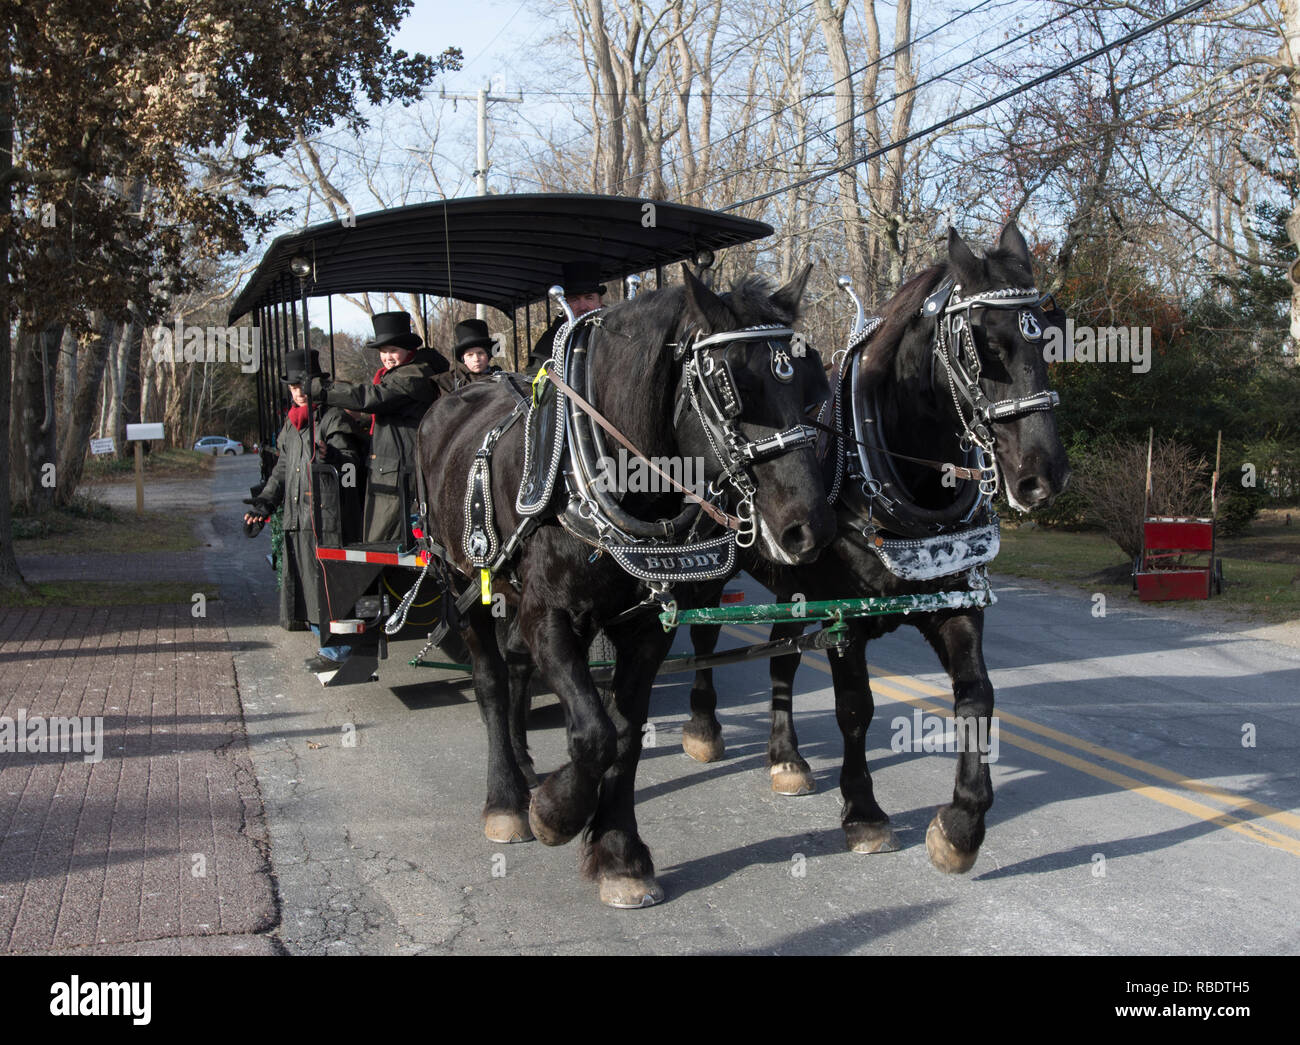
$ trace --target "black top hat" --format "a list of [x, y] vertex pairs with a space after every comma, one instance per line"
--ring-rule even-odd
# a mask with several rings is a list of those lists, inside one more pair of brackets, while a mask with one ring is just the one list
[[607, 287], [599, 282], [599, 270], [596, 264], [584, 261], [562, 263], [562, 277], [561, 282], [567, 298], [590, 293], [605, 294]]
[[285, 357], [285, 377], [281, 378], [281, 382], [287, 385], [305, 385], [310, 378], [317, 376], [328, 378], [329, 374], [322, 371], [320, 367], [318, 351], [313, 349], [308, 351], [300, 349], [287, 353]]
[[494, 341], [489, 333], [487, 325], [483, 320], [475, 319], [469, 319], [456, 324], [455, 329], [456, 343], [453, 350], [456, 360], [460, 361], [464, 353], [472, 348], [483, 348], [489, 350], [489, 355], [494, 345]]
[[375, 333], [375, 337], [364, 344], [367, 349], [380, 349], [388, 346], [413, 350], [419, 348], [423, 343], [419, 335], [412, 332], [410, 315], [405, 310], [373, 314], [372, 319]]

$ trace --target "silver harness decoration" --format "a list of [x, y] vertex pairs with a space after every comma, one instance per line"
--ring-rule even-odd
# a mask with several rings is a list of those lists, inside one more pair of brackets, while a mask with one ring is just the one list
[[[846, 276], [838, 281], [857, 306], [857, 315], [846, 348], [835, 356], [847, 368], [852, 367], [851, 375], [835, 391], [835, 429], [844, 433], [843, 392], [849, 387], [854, 434], [859, 442], [857, 456], [867, 514], [863, 535], [882, 563], [895, 575], [908, 580], [929, 580], [966, 571], [973, 584], [1000, 549], [999, 523], [991, 504], [1000, 480], [991, 425], [1055, 407], [1060, 402], [1057, 393], [1051, 390], [992, 403], [980, 387], [981, 363], [972, 331], [971, 310], [977, 308], [1020, 308], [1020, 331], [1027, 341], [1042, 338], [1042, 328], [1027, 307], [1042, 306], [1047, 299], [1034, 288], [1008, 288], [961, 297], [961, 287], [949, 280], [928, 298], [920, 314], [937, 319], [931, 351], [933, 364], [944, 367], [960, 427], [960, 444], [980, 473], [977, 497], [958, 511], [960, 517], [928, 535], [909, 539], [890, 538], [879, 534], [873, 517], [877, 508], [898, 506], [885, 492], [890, 483], [875, 476], [863, 445], [869, 437], [881, 438], [875, 410], [862, 417], [863, 395], [875, 391], [859, 389], [859, 368], [853, 362], [883, 321], [878, 316], [868, 322]], [[834, 504], [841, 492], [845, 458], [851, 453], [842, 437], [836, 446], [837, 460], [829, 500]], [[989, 520], [983, 525], [967, 525], [982, 514]]]
[[[1039, 306], [1046, 298], [1035, 288], [1008, 288], [980, 293], [963, 299], [960, 285], [956, 284], [936, 326], [933, 350], [936, 359], [945, 369], [955, 409], [962, 427], [962, 449], [976, 448], [981, 473], [980, 492], [986, 505], [996, 494], [1000, 478], [990, 424], [1018, 419], [1032, 412], [1050, 410], [1059, 404], [1059, 394], [1049, 390], [1022, 397], [994, 402], [989, 400], [980, 386], [981, 365], [972, 330], [971, 309], [977, 308], [1020, 309], [1025, 306]], [[1035, 318], [1028, 310], [1020, 313], [1020, 329], [1025, 338], [1035, 340], [1043, 334]], [[954, 345], [957, 350], [955, 359], [952, 350]]]
[[[736, 513], [742, 524], [735, 537], [737, 547], [752, 547], [757, 535], [754, 502], [756, 487], [747, 470], [753, 465], [816, 442], [817, 434], [811, 426], [800, 424], [760, 440], [750, 440], [740, 431], [737, 420], [743, 409], [739, 391], [725, 355], [717, 358], [706, 353], [738, 343], [764, 342], [769, 350], [771, 373], [784, 384], [792, 380], [795, 372], [787, 347], [794, 335], [792, 328], [780, 326], [757, 326], [705, 336], [697, 335], [689, 345], [691, 356], [684, 365], [682, 378], [688, 400], [699, 418], [704, 435], [723, 471], [709, 486], [710, 495], [721, 497], [726, 483], [732, 486], [738, 496]], [[683, 404], [680, 397], [673, 417], [676, 424]], [[707, 408], [701, 406], [701, 395]]]
[[[740, 391], [726, 358], [712, 354], [736, 344], [762, 342], [768, 346], [771, 372], [778, 382], [789, 383], [796, 375], [789, 346], [794, 331], [784, 326], [759, 326], [681, 340], [674, 349], [677, 360], [689, 355], [682, 368], [672, 426], [677, 428], [688, 405], [698, 416], [705, 439], [723, 471], [708, 485], [707, 500], [717, 505], [730, 486], [736, 493], [738, 528], [705, 540], [698, 533], [704, 515], [698, 506], [673, 519], [651, 523], [627, 518], [597, 486], [591, 443], [598, 453], [604, 440], [573, 403], [568, 406], [569, 427], [566, 474], [570, 504], [559, 520], [569, 532], [597, 548], [593, 558], [607, 551], [624, 571], [653, 585], [714, 580], [734, 572], [735, 548], [752, 546], [758, 533], [754, 502], [757, 487], [747, 471], [748, 467], [815, 442], [816, 431], [802, 424], [755, 441], [740, 432], [738, 419], [743, 409]], [[576, 389], [586, 392], [585, 343], [571, 352], [570, 338], [556, 338], [554, 363]], [[600, 318], [591, 313], [578, 322], [600, 327]], [[671, 537], [685, 527], [685, 543], [672, 543]]]

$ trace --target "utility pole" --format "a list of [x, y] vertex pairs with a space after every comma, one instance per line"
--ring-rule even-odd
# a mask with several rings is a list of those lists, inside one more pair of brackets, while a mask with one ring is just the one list
[[[490, 84], [479, 89], [475, 95], [457, 94], [448, 95], [443, 90], [440, 97], [455, 100], [477, 101], [477, 159], [475, 175], [478, 196], [488, 195], [487, 181], [488, 164], [487, 136], [487, 106], [489, 102], [517, 104], [522, 102], [522, 93], [512, 97], [495, 96], [490, 94]], [[476, 316], [480, 319], [486, 319], [486, 307], [480, 303], [476, 308]]]

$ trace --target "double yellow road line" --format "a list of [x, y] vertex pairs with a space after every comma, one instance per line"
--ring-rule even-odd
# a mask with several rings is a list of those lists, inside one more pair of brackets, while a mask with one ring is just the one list
[[[1205, 782], [997, 709], [999, 742], [1025, 750], [1243, 836], [1300, 857], [1300, 839], [1273, 829], [1272, 824], [1300, 834], [1300, 815], [1266, 805]], [[871, 674], [871, 693], [945, 717], [952, 715], [952, 693], [911, 677], [875, 667]], [[1112, 763], [1143, 774], [1227, 807], [1227, 811], [1117, 771], [1104, 763]], [[727, 626], [723, 630], [748, 642], [766, 640], [767, 632], [755, 627]], [[829, 675], [830, 667], [824, 655], [804, 656], [803, 664]], [[1045, 744], [1012, 730], [1044, 738], [1062, 747], [1082, 752], [1087, 758]], [[1248, 814], [1251, 819], [1245, 819], [1237, 813]]]

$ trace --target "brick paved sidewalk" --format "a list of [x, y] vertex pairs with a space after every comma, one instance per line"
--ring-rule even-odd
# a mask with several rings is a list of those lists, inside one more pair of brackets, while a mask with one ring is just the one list
[[[101, 582], [164, 582], [193, 580], [196, 575], [196, 562], [201, 558], [196, 551], [109, 554], [90, 556], [60, 554], [20, 555], [16, 558], [24, 578], [31, 584], [81, 580]], [[195, 587], [204, 584], [200, 579]]]
[[[222, 602], [209, 600], [206, 618], [193, 618], [190, 603], [90, 608], [0, 609], [0, 953], [277, 953], [279, 946], [268, 934], [279, 918], [262, 805], [252, 767]], [[188, 580], [204, 584], [204, 557], [189, 552], [151, 555], [28, 557], [29, 579]], [[16, 751], [18, 726], [25, 719], [24, 739], [31, 738], [36, 716], [102, 717], [102, 761], [75, 751]]]

